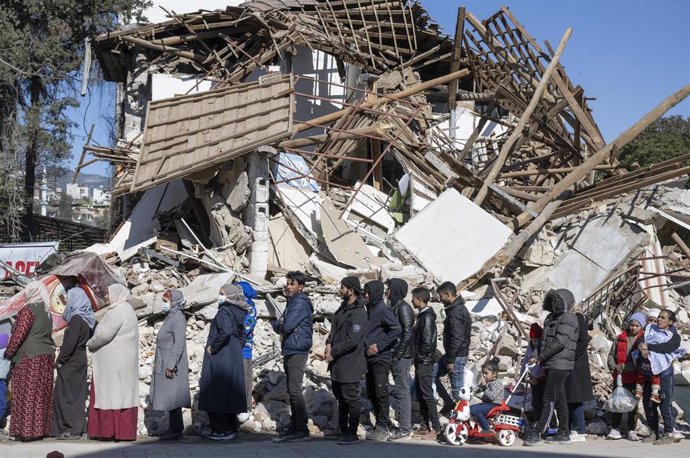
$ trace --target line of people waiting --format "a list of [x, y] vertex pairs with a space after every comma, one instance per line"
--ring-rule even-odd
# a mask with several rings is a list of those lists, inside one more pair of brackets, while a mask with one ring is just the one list
[[[408, 440], [412, 437], [410, 388], [414, 386], [423, 420], [422, 430], [413, 434], [421, 439], [444, 440], [438, 415], [448, 415], [460, 398], [471, 338], [471, 317], [453, 283], [442, 283], [436, 291], [443, 306], [443, 356], [437, 360], [437, 316], [430, 304], [431, 292], [425, 288], [412, 289], [412, 306], [405, 301], [409, 287], [403, 280], [371, 281], [362, 286], [357, 277], [345, 277], [340, 284], [341, 305], [333, 317], [324, 353], [331, 375], [333, 394], [338, 402], [339, 444], [357, 444], [361, 406], [360, 382], [364, 380], [375, 418], [375, 427], [367, 433], [367, 440]], [[64, 439], [87, 437], [103, 440], [136, 440], [138, 406], [138, 324], [125, 286], [114, 284], [108, 290], [111, 307], [98, 324], [88, 297], [75, 278], [65, 280], [67, 303], [63, 316], [68, 325], [56, 360], [47, 288], [40, 282], [30, 283], [25, 290], [26, 306], [18, 313], [11, 337], [0, 335], [5, 361], [12, 360], [12, 411], [9, 435], [19, 440], [33, 440], [49, 436]], [[558, 417], [558, 432], [548, 440], [559, 444], [584, 439], [585, 428], [583, 404], [593, 398], [587, 351], [587, 321], [583, 314], [571, 312], [575, 300], [568, 290], [554, 290], [546, 295], [543, 308], [549, 313], [542, 328], [534, 323], [522, 368], [529, 367], [536, 423], [525, 432], [524, 445], [541, 445], [555, 412]], [[237, 414], [252, 410], [251, 384], [253, 332], [256, 321], [255, 293], [247, 282], [221, 286], [218, 311], [211, 324], [200, 377], [199, 409], [208, 413], [212, 440], [227, 441], [234, 439], [239, 427]], [[633, 315], [611, 354], [616, 373], [622, 373], [624, 386], [642, 398], [654, 442], [660, 444], [673, 442], [673, 419], [669, 412], [673, 391], [672, 360], [679, 355], [680, 337], [673, 326], [675, 314], [664, 309], [655, 325], [648, 325], [644, 340], [640, 313]], [[161, 440], [180, 439], [183, 431], [182, 408], [191, 407], [184, 315], [186, 300], [179, 290], [165, 291], [161, 308], [167, 314], [157, 335], [150, 396], [152, 409], [168, 412], [170, 428]], [[283, 315], [271, 324], [280, 337], [291, 412], [290, 424], [275, 441], [309, 441], [308, 416], [303, 394], [303, 382], [308, 355], [312, 349], [313, 305], [303, 290], [308, 279], [301, 271], [286, 274], [287, 303]], [[482, 366], [481, 402], [469, 409], [486, 434], [491, 433], [485, 414], [503, 401], [503, 387], [498, 378], [498, 364], [491, 359]], [[390, 418], [389, 375], [393, 375], [395, 407], [399, 427], [393, 430]], [[87, 380], [87, 350], [93, 353], [93, 372], [90, 390]], [[628, 438], [634, 441], [633, 414], [628, 416]], [[435, 405], [434, 386], [444, 403], [440, 413]], [[659, 410], [664, 421], [664, 434], [658, 434]], [[448, 394], [440, 378], [448, 377], [452, 391]], [[84, 406], [89, 395], [88, 423]], [[53, 387], [53, 368], [57, 368], [57, 378]], [[608, 438], [617, 439], [615, 427]], [[414, 382], [409, 370], [414, 365]]]

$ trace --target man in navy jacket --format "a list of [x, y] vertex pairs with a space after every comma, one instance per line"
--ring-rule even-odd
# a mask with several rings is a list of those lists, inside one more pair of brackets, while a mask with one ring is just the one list
[[310, 439], [308, 427], [308, 414], [303, 395], [303, 381], [308, 355], [312, 345], [313, 319], [313, 306], [309, 298], [303, 291], [306, 281], [306, 277], [302, 272], [294, 271], [286, 274], [287, 283], [285, 289], [285, 293], [288, 299], [283, 318], [272, 323], [274, 330], [281, 335], [281, 340], [284, 370], [287, 377], [287, 385], [291, 411], [291, 420], [289, 428], [280, 433], [278, 440], [296, 442]]

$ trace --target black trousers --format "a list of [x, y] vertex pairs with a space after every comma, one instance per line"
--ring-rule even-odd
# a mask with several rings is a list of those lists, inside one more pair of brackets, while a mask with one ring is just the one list
[[184, 428], [183, 416], [181, 407], [176, 409], [168, 411], [169, 419], [169, 432], [174, 433], [182, 433]]
[[391, 368], [390, 363], [370, 363], [368, 366], [368, 371], [366, 375], [366, 380], [368, 396], [373, 406], [377, 428], [388, 428], [390, 423], [389, 414], [390, 409], [389, 390], [389, 376]]
[[540, 419], [543, 408], [543, 399], [545, 387], [545, 380], [540, 380], [540, 382], [535, 384], [531, 384], [532, 400], [532, 404], [534, 417], [534, 421], [538, 421]]
[[565, 395], [565, 382], [571, 371], [552, 369], [548, 369], [547, 372], [543, 398], [542, 411], [539, 419], [533, 431], [538, 434], [542, 434], [546, 429], [555, 411], [558, 417], [559, 425], [557, 435], [570, 435], [569, 424], [569, 413]]
[[239, 428], [237, 414], [235, 413], [213, 413], [209, 412], [208, 414], [211, 428], [214, 433], [222, 434], [229, 433], [235, 433]]
[[284, 357], [284, 368], [287, 378], [287, 386], [291, 411], [291, 426], [296, 431], [308, 431], [308, 414], [303, 394], [303, 381], [308, 354], [296, 354]]
[[427, 428], [430, 426], [437, 432], [441, 432], [441, 427], [436, 403], [433, 392], [433, 374], [434, 364], [429, 365], [415, 364], [415, 371], [416, 393], [420, 408], [420, 412], [423, 419], [423, 426]]
[[339, 420], [339, 425], [340, 429], [343, 434], [351, 434], [356, 435], [359, 424], [361, 405], [361, 393], [359, 387], [359, 382], [345, 383], [334, 381], [332, 383], [333, 393], [338, 402]]

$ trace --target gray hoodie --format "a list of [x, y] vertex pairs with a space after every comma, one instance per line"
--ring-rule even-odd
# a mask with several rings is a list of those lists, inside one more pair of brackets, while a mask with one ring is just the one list
[[552, 312], [545, 318], [539, 358], [544, 361], [544, 369], [569, 370], [574, 369], [576, 348], [579, 330], [579, 323], [576, 315], [568, 310], [574, 302], [574, 298], [571, 292], [565, 289], [551, 290], [544, 299], [544, 309]]

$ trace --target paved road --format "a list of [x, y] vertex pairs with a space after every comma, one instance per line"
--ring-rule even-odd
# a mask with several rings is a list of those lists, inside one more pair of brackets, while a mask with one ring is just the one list
[[258, 458], [333, 458], [337, 457], [356, 458], [420, 458], [433, 457], [492, 458], [549, 458], [564, 457], [651, 458], [688, 458], [690, 454], [690, 440], [664, 446], [629, 442], [625, 440], [611, 441], [592, 439], [583, 443], [575, 443], [567, 446], [549, 445], [534, 448], [522, 446], [519, 440], [513, 447], [507, 448], [489, 444], [478, 444], [455, 447], [416, 440], [400, 443], [385, 443], [363, 442], [357, 445], [341, 446], [330, 440], [317, 440], [301, 443], [274, 443], [265, 437], [245, 437], [230, 443], [216, 443], [195, 438], [175, 443], [160, 443], [154, 440], [115, 444], [90, 441], [66, 442], [49, 440], [26, 444], [4, 441], [0, 441], [0, 458], [43, 458], [48, 453], [55, 450], [62, 452], [66, 457], [103, 458], [211, 458], [219, 457]]

